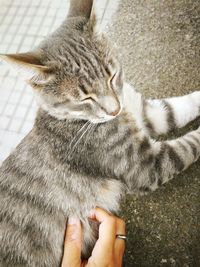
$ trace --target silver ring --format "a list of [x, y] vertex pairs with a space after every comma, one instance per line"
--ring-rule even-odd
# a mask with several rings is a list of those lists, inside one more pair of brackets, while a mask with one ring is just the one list
[[121, 239], [125, 241], [126, 241], [127, 237], [124, 235], [118, 234], [117, 236], [116, 234], [116, 239]]

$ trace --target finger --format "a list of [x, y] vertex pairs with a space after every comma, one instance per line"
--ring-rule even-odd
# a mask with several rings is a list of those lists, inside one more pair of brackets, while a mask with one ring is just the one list
[[114, 244], [116, 235], [116, 217], [113, 216], [104, 210], [99, 208], [97, 208], [92, 211], [91, 218], [98, 221], [100, 223], [99, 230], [99, 239], [97, 240], [101, 241], [101, 244], [107, 247], [108, 245], [109, 247], [111, 243]]
[[101, 262], [102, 266], [105, 266], [102, 264], [109, 262], [113, 257], [113, 252], [115, 243], [116, 233], [116, 217], [112, 216], [102, 209], [96, 208], [93, 212], [91, 218], [96, 220], [100, 222], [99, 231], [99, 238], [93, 250], [92, 255], [89, 261], [92, 262], [94, 258], [96, 262]]
[[68, 224], [66, 232], [64, 247], [64, 253], [63, 257], [62, 266], [60, 267], [80, 267], [81, 265], [81, 249], [82, 237], [82, 233], [81, 224], [79, 219], [75, 217], [70, 217], [68, 221]]
[[[116, 238], [114, 248], [114, 253], [115, 265], [116, 267], [120, 267], [122, 266], [122, 262], [125, 249], [125, 240], [120, 239]], [[116, 234], [119, 235], [125, 235], [125, 222], [122, 220], [118, 218], [116, 224]]]
[[113, 216], [110, 213], [105, 210], [101, 208], [96, 207], [96, 208], [91, 211], [90, 214], [90, 218], [94, 220], [96, 220], [101, 223], [111, 216]]

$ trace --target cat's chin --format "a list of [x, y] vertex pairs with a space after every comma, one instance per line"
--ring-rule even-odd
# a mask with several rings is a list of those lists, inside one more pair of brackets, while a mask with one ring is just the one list
[[89, 119], [90, 122], [95, 124], [104, 123], [111, 121], [115, 119], [120, 115], [122, 111], [122, 106], [119, 111], [116, 115], [112, 116], [114, 115], [107, 115], [104, 117], [98, 118], [98, 117], [93, 119]]
[[99, 119], [100, 118], [96, 119], [89, 120], [91, 123], [96, 124], [105, 123], [110, 121], [116, 118], [118, 116], [113, 116], [109, 118], [105, 118]]
[[110, 115], [100, 118], [96, 117], [88, 118], [84, 117], [86, 116], [75, 116], [69, 113], [64, 113], [64, 114], [56, 112], [52, 109], [50, 109], [43, 105], [41, 108], [42, 109], [48, 113], [51, 116], [57, 119], [62, 121], [63, 120], [69, 120], [84, 121], [82, 120], [87, 121], [94, 124], [99, 124], [108, 122], [115, 119], [121, 112], [121, 109], [120, 111], [117, 115], [113, 116], [108, 116]]

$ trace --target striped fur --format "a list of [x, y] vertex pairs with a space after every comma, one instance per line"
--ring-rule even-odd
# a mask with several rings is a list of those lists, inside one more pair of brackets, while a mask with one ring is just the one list
[[154, 140], [152, 136], [164, 134], [173, 129], [184, 126], [190, 121], [195, 119], [200, 114], [200, 92], [196, 92], [186, 96], [160, 100], [146, 100], [129, 85], [123, 82], [123, 72], [116, 53], [104, 36], [97, 35], [94, 30], [92, 14], [92, 1], [73, 0], [69, 16], [62, 26], [33, 52], [21, 54], [4, 56], [5, 60], [20, 66], [34, 88], [40, 107], [33, 129], [9, 157], [4, 162], [0, 170], [0, 267], [60, 267], [63, 250], [63, 242], [67, 218], [71, 215], [77, 215], [82, 221], [84, 232], [82, 251], [82, 257], [88, 259], [97, 237], [97, 225], [91, 225], [87, 218], [91, 209], [98, 206], [115, 213], [119, 210], [120, 199], [126, 192], [147, 194], [172, 179], [174, 175], [184, 170], [199, 158], [200, 152], [200, 128], [175, 140], [161, 142]]
[[[184, 96], [158, 100], [144, 100], [141, 95], [137, 92], [129, 85], [125, 83], [124, 88], [124, 103], [125, 109], [134, 120], [140, 132], [140, 136], [145, 136], [139, 140], [142, 148], [139, 152], [140, 157], [144, 159], [140, 162], [141, 167], [141, 172], [138, 176], [140, 181], [145, 183], [139, 186], [146, 191], [152, 191], [158, 188], [158, 186], [170, 180], [173, 176], [175, 174], [179, 173], [184, 170], [198, 159], [200, 155], [200, 127], [195, 131], [189, 133], [184, 136], [174, 140], [159, 142], [152, 138], [151, 135], [156, 136], [156, 135], [165, 134], [171, 130], [183, 127], [188, 123], [196, 118], [200, 115], [200, 92], [195, 92]], [[143, 172], [147, 173], [145, 179], [139, 176], [143, 177]], [[134, 109], [133, 106], [137, 108], [137, 113]], [[151, 175], [153, 175], [153, 180], [151, 181]]]

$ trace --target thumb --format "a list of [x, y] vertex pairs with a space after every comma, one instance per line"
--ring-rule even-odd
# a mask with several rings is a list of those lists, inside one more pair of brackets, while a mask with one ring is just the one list
[[82, 233], [81, 224], [79, 219], [75, 217], [69, 217], [68, 222], [68, 224], [66, 232], [64, 247], [64, 252], [63, 259], [61, 267], [80, 267], [81, 265], [81, 249], [82, 237]]

